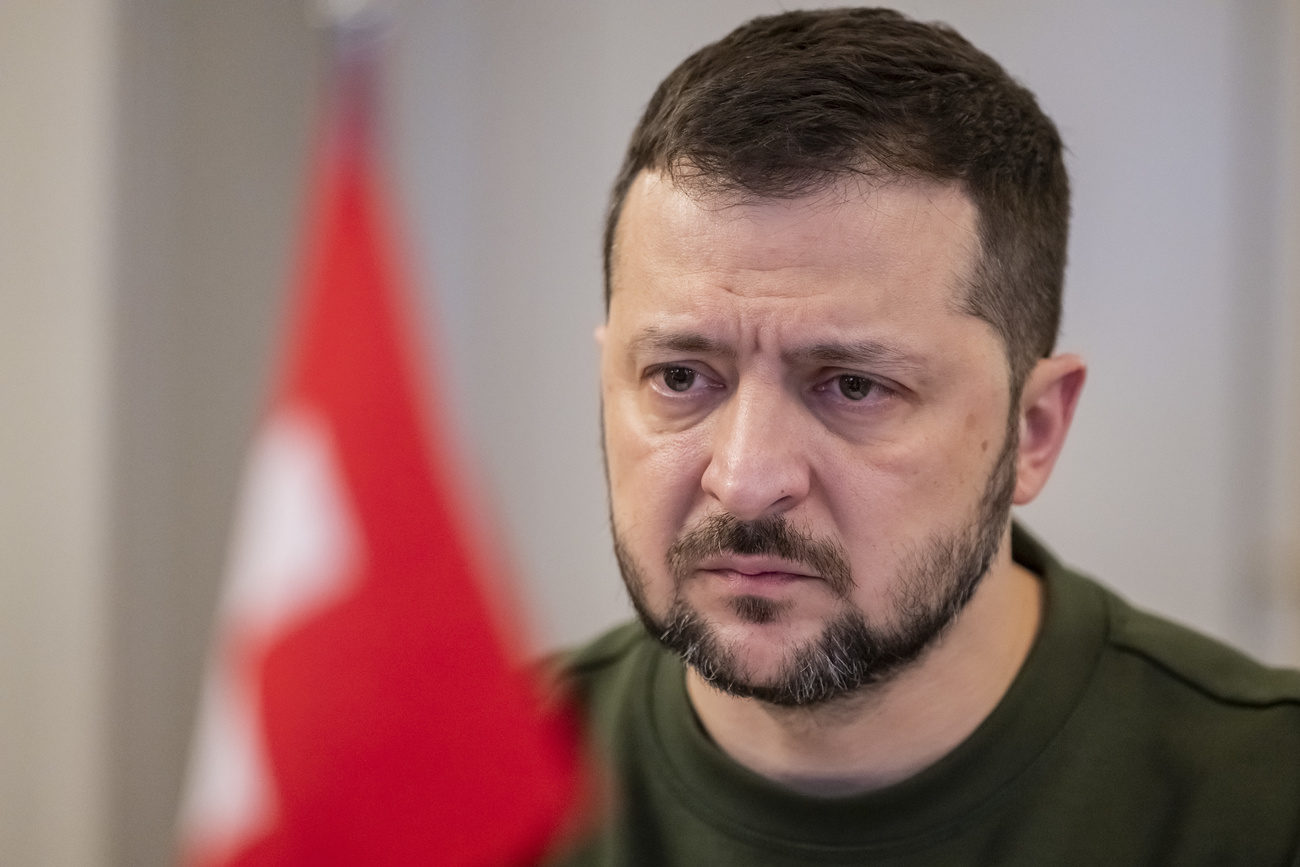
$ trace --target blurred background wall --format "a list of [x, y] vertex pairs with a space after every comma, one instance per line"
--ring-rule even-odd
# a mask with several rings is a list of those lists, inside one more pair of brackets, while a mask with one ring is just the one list
[[[0, 689], [0, 864], [161, 866], [170, 860], [171, 828], [241, 460], [262, 405], [293, 259], [326, 43], [301, 0], [0, 0]], [[1092, 370], [1072, 438], [1047, 494], [1021, 516], [1066, 558], [1133, 598], [1275, 661], [1300, 661], [1300, 259], [1300, 4], [1291, 0], [1058, 0], [913, 0], [900, 6], [917, 17], [949, 21], [1034, 89], [1065, 135], [1077, 198], [1063, 347], [1085, 353]], [[598, 250], [601, 210], [627, 135], [656, 82], [685, 55], [750, 16], [779, 9], [771, 0], [398, 1], [386, 100], [389, 181], [402, 208], [437, 378], [451, 399], [499, 517], [543, 646], [580, 640], [627, 613], [608, 547], [597, 433], [596, 357], [591, 331], [601, 318]]]

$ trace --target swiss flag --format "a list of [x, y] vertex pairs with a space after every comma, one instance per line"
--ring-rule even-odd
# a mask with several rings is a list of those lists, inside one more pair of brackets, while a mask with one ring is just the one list
[[581, 780], [573, 720], [562, 707], [544, 705], [540, 686], [521, 663], [513, 632], [489, 602], [500, 590], [482, 539], [474, 534], [447, 433], [422, 407], [427, 391], [406, 327], [405, 287], [367, 145], [370, 60], [353, 58], [344, 69], [317, 169], [298, 294], [282, 375], [249, 462], [206, 686], [181, 820], [182, 862], [188, 867], [252, 867], [256, 865], [519, 865], [537, 862], [571, 814]]

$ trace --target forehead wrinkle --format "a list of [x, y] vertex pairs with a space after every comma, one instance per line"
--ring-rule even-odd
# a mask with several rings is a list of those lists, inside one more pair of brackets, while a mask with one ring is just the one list
[[628, 357], [633, 358], [642, 353], [651, 352], [697, 353], [719, 356], [734, 356], [734, 350], [722, 341], [691, 331], [669, 331], [660, 326], [648, 326], [628, 342]]

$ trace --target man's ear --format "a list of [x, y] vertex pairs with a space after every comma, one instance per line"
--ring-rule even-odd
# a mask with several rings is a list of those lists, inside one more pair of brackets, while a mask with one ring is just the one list
[[1070, 354], [1063, 354], [1039, 361], [1027, 378], [1021, 396], [1019, 416], [1019, 443], [1016, 486], [1013, 500], [1016, 505], [1024, 505], [1032, 501], [1045, 486], [1065, 441], [1086, 376], [1086, 365], [1081, 357]]
[[603, 350], [605, 344], [606, 330], [606, 326], [603, 322], [594, 329], [593, 336], [599, 348]]

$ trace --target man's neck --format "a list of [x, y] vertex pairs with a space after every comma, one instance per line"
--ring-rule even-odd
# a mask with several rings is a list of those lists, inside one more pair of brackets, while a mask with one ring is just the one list
[[690, 699], [709, 736], [734, 760], [765, 777], [809, 794], [842, 795], [879, 789], [908, 778], [937, 761], [966, 739], [996, 707], [1025, 661], [1037, 634], [1042, 610], [1041, 582], [1024, 568], [1012, 562], [1006, 546], [959, 617], [939, 641], [914, 665], [878, 687], [813, 708], [785, 708], [728, 695], [706, 684], [692, 668], [687, 671], [687, 688]]

